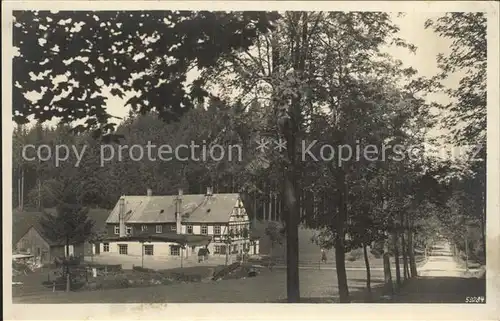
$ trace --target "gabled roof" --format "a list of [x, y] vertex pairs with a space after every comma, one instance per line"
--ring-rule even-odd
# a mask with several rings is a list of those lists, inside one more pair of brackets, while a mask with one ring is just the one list
[[[44, 233], [43, 229], [39, 222], [44, 213], [37, 211], [22, 211], [14, 210], [12, 216], [12, 226], [13, 230], [12, 241], [14, 246], [28, 231], [32, 227], [51, 245], [56, 245], [56, 243], [52, 242]], [[103, 209], [89, 209], [88, 218], [94, 220], [94, 231], [99, 232], [105, 230], [105, 223], [106, 219], [109, 215], [109, 210]], [[44, 211], [51, 214], [56, 214], [56, 210], [52, 208], [49, 208]]]
[[[202, 194], [183, 195], [181, 208], [182, 218], [182, 222], [203, 223], [227, 223], [239, 198], [239, 194], [235, 193], [230, 194], [215, 194], [209, 197]], [[123, 196], [125, 204], [125, 221], [128, 223], [175, 223], [175, 212], [176, 208], [175, 203], [177, 195], [172, 195], [168, 196]], [[108, 223], [119, 223], [119, 200], [106, 221]]]
[[28, 231], [32, 227], [39, 226], [39, 220], [42, 215], [42, 212], [27, 212], [13, 211], [12, 218], [12, 245], [14, 246]]
[[24, 234], [22, 234], [16, 242], [16, 243], [13, 243], [13, 246], [15, 246], [17, 242], [32, 229], [34, 229], [40, 236], [49, 246], [53, 246], [62, 245], [62, 242], [60, 242], [54, 241], [47, 236], [44, 232], [43, 229], [40, 224], [36, 224], [35, 222], [35, 224], [29, 227]]

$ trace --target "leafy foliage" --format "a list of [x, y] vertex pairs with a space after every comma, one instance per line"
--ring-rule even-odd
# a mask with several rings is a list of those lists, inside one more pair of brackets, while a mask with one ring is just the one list
[[[202, 70], [231, 55], [233, 51], [248, 48], [259, 33], [269, 31], [274, 15], [263, 12], [151, 11], [63, 11], [55, 13], [47, 11], [14, 11], [14, 45], [20, 52], [13, 60], [14, 88], [13, 94], [14, 108], [14, 120], [19, 123], [27, 123], [29, 115], [42, 122], [57, 117], [66, 123], [86, 118], [85, 125], [77, 129], [89, 128], [107, 132], [114, 128], [110, 122], [111, 116], [105, 110], [106, 99], [103, 93], [103, 86], [108, 88], [111, 95], [123, 98], [127, 92], [134, 91], [138, 93], [126, 102], [136, 111], [144, 112], [155, 110], [165, 120], [176, 119], [198, 101], [207, 96], [207, 92], [201, 88], [203, 81], [196, 78], [187, 92], [184, 87], [188, 71], [194, 68]], [[33, 102], [26, 98], [26, 93], [41, 90], [41, 98]]]
[[40, 222], [40, 224], [47, 235], [50, 239], [56, 242], [59, 242], [67, 246], [73, 244], [78, 244], [86, 240], [91, 235], [94, 222], [87, 217], [88, 209], [76, 204], [74, 198], [66, 198], [57, 208], [57, 214], [55, 215], [45, 213]]
[[429, 20], [425, 23], [427, 28], [431, 28], [442, 37], [447, 38], [451, 40], [450, 54], [446, 56], [442, 55], [438, 56], [438, 64], [442, 71], [437, 79], [443, 79], [456, 75], [460, 77], [458, 88], [446, 89], [446, 93], [456, 101], [447, 106], [452, 114], [447, 119], [446, 126], [454, 129], [455, 140], [462, 143], [475, 144], [484, 144], [486, 137], [486, 83], [487, 61], [487, 40], [486, 35], [487, 23], [486, 14], [481, 12], [456, 12], [447, 14], [435, 20]]

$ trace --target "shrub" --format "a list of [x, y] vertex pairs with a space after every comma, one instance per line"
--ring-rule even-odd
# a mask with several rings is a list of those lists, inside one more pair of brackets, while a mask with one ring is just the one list
[[[55, 279], [51, 281], [43, 281], [42, 284], [43, 285], [48, 288], [53, 288], [55, 282], [55, 290], [58, 291], [65, 291], [66, 289], [66, 276], [60, 276]], [[70, 285], [70, 289], [71, 291], [75, 291], [80, 289], [85, 288], [86, 283], [85, 281], [80, 279], [76, 279], [72, 277], [71, 280]]]
[[370, 253], [374, 255], [376, 258], [380, 258], [383, 254], [384, 250], [384, 241], [376, 241], [378, 242], [374, 242], [373, 246], [370, 249]]
[[133, 269], [133, 271], [142, 272], [155, 272], [155, 270], [147, 268], [146, 268], [139, 266], [134, 266]]
[[240, 266], [240, 263], [238, 262], [234, 262], [221, 270], [215, 273], [212, 279], [215, 280], [221, 279], [228, 275], [235, 270]]
[[94, 281], [97, 283], [97, 288], [102, 289], [111, 289], [128, 288], [130, 284], [129, 285], [129, 280], [123, 276], [119, 276], [114, 278], [102, 278]]
[[348, 253], [346, 259], [351, 262], [361, 259], [363, 257], [363, 253], [362, 249], [355, 249]]
[[177, 273], [172, 273], [170, 276], [171, 279], [178, 282], [200, 282], [202, 278], [200, 274], [195, 274]]

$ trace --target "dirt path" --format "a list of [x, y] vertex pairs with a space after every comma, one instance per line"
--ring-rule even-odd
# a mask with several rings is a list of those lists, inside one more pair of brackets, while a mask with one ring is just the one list
[[467, 301], [474, 301], [478, 303], [485, 303], [485, 280], [471, 276], [466, 276], [465, 270], [455, 261], [450, 250], [449, 244], [444, 243], [434, 248], [427, 262], [419, 270], [419, 277], [410, 281], [402, 288], [400, 293], [395, 297], [394, 301], [400, 303], [467, 303]]

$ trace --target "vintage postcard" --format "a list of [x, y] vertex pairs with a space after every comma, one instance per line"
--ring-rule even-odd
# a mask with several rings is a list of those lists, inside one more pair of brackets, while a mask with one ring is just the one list
[[404, 319], [499, 320], [499, 204], [499, 2], [417, 1], [412, 2], [274, 1], [6, 1], [2, 3], [3, 189], [4, 320], [150, 319]]

